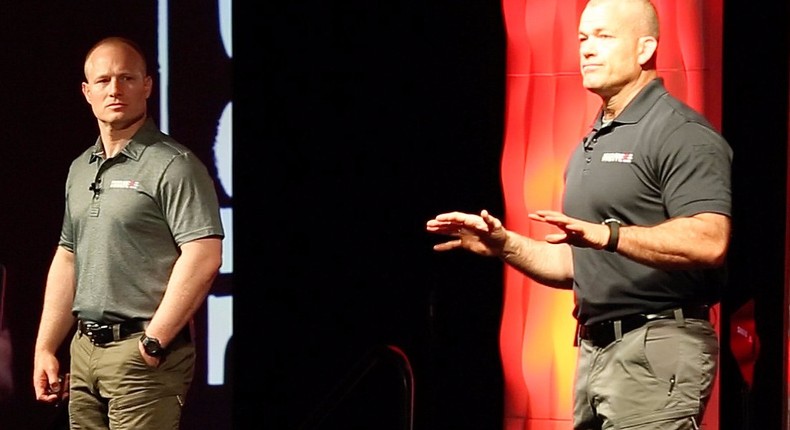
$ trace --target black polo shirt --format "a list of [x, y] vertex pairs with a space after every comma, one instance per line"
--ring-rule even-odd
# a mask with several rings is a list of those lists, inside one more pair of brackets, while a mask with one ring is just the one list
[[[598, 223], [608, 218], [616, 218], [626, 225], [650, 226], [659, 224], [671, 218], [709, 212], [731, 215], [731, 173], [732, 151], [728, 143], [700, 114], [669, 94], [659, 78], [647, 85], [612, 123], [602, 126], [600, 113], [591, 131], [572, 154], [565, 172], [564, 212], [569, 216]], [[573, 247], [574, 285], [576, 304], [575, 315], [581, 322], [592, 323], [636, 313], [656, 311], [679, 305], [716, 303], [724, 280], [724, 270], [661, 270], [638, 263], [613, 252]]]

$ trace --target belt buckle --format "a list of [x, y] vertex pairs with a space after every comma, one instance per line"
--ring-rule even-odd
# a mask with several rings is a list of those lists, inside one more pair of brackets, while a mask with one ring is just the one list
[[113, 339], [112, 327], [108, 325], [103, 325], [93, 322], [86, 322], [84, 325], [84, 331], [94, 345], [102, 345], [111, 342]]

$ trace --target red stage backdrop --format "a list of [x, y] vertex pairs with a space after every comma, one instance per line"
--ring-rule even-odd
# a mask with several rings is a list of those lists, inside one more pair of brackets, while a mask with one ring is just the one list
[[[507, 66], [506, 119], [501, 174], [505, 203], [505, 223], [511, 229], [538, 239], [551, 231], [545, 226], [529, 221], [526, 214], [539, 209], [561, 209], [562, 177], [567, 157], [585, 134], [600, 105], [599, 99], [584, 89], [580, 79], [577, 30], [578, 20], [587, 0], [502, 0], [507, 36]], [[575, 322], [572, 316], [573, 301], [572, 292], [552, 289], [535, 283], [507, 266], [504, 278], [504, 304], [500, 336], [500, 344], [505, 383], [504, 426], [506, 430], [538, 430], [571, 429], [572, 405], [572, 383], [576, 362], [576, 350], [573, 346]], [[721, 53], [723, 0], [654, 0], [662, 24], [657, 66], [670, 92], [703, 113], [718, 128], [721, 124]], [[718, 430], [718, 388], [716, 388], [704, 421], [707, 429]], [[718, 306], [713, 314], [719, 331]]]

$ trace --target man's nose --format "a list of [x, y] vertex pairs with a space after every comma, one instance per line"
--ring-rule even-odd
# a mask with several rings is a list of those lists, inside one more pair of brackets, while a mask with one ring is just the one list
[[586, 58], [592, 55], [593, 54], [593, 50], [591, 44], [589, 43], [582, 42], [580, 45], [579, 49], [580, 55], [581, 57]]
[[112, 95], [117, 95], [122, 93], [121, 87], [120, 80], [115, 78], [114, 78], [110, 80], [109, 89], [109, 93]]

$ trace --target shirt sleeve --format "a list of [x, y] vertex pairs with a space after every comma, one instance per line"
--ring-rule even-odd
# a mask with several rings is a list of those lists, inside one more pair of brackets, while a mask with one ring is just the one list
[[176, 156], [168, 166], [163, 175], [160, 190], [160, 199], [162, 206], [162, 211], [170, 227], [175, 241], [179, 246], [190, 241], [210, 236], [224, 237], [224, 231], [221, 221], [218, 200], [215, 185], [205, 166], [194, 153], [186, 152]]
[[670, 137], [660, 149], [662, 153], [660, 159], [665, 161], [660, 167], [664, 204], [667, 209], [669, 217], [690, 216], [705, 212], [712, 212], [731, 216], [731, 176], [732, 150], [728, 143], [715, 131], [699, 123], [688, 122], [673, 132]]

